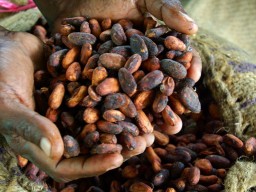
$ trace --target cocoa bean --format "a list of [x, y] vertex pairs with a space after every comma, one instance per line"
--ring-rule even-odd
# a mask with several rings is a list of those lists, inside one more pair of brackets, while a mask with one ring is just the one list
[[130, 57], [129, 58], [126, 62], [124, 66], [130, 73], [132, 73], [136, 72], [139, 68], [141, 64], [142, 60], [141, 56], [139, 54], [135, 54]]
[[122, 171], [122, 177], [128, 179], [132, 179], [137, 177], [139, 173], [138, 168], [136, 166], [132, 165], [128, 165], [124, 167]]
[[165, 26], [163, 25], [161, 26], [160, 26], [156, 28], [152, 28], [146, 31], [146, 36], [150, 38], [154, 38], [159, 37], [166, 33], [168, 30], [169, 29]]
[[141, 110], [138, 110], [137, 112], [137, 116], [135, 117], [137, 124], [140, 129], [141, 132], [146, 134], [148, 133], [152, 133], [153, 131], [153, 127], [145, 113]]
[[99, 119], [99, 116], [100, 114], [98, 110], [94, 108], [86, 108], [84, 111], [83, 116], [83, 120], [87, 123], [89, 124], [94, 123]]
[[133, 28], [133, 24], [130, 20], [126, 19], [122, 19], [118, 21], [118, 25], [119, 23], [125, 31], [126, 30]]
[[[113, 46], [113, 42], [111, 40], [111, 29], [107, 29], [109, 30], [106, 30], [100, 33], [102, 34], [99, 35], [99, 39], [103, 42], [104, 42], [108, 41], [112, 43], [112, 47], [109, 46], [111, 45], [108, 45], [110, 51]], [[103, 53], [110, 52], [105, 50], [107, 49], [105, 48], [103, 49], [102, 47], [101, 50], [103, 51], [99, 52], [100, 48], [99, 46], [98, 51], [98, 53], [102, 54]]]
[[142, 32], [136, 29], [130, 28], [132, 29], [127, 29], [125, 33], [128, 39], [129, 38], [130, 38], [135, 34], [142, 36], [144, 35]]
[[129, 45], [126, 45], [122, 46], [117, 46], [111, 49], [110, 52], [111, 53], [115, 53], [121, 55], [125, 58], [127, 58], [131, 56], [132, 55], [132, 51], [130, 46]]
[[91, 30], [88, 22], [87, 21], [83, 21], [80, 27], [80, 32], [89, 33], [91, 33]]
[[105, 79], [106, 79], [108, 75], [107, 70], [103, 67], [97, 67], [93, 70], [92, 79], [92, 85], [96, 86], [100, 83]]
[[100, 136], [100, 141], [101, 143], [112, 144], [117, 144], [117, 139], [115, 135], [113, 134], [101, 133]]
[[122, 147], [121, 145], [117, 144], [107, 144], [103, 143], [98, 145], [97, 145], [92, 148], [90, 152], [92, 153], [90, 154], [104, 154], [117, 153], [121, 153]]
[[96, 88], [96, 92], [100, 95], [103, 96], [114, 93], [118, 92], [120, 89], [118, 80], [115, 78], [108, 78], [104, 79], [101, 83], [100, 82]]
[[120, 121], [119, 120], [118, 125], [122, 127], [123, 131], [126, 132], [130, 133], [131, 135], [135, 137], [139, 135], [139, 130], [137, 126], [132, 123], [125, 121]]
[[68, 35], [75, 30], [75, 27], [69, 24], [64, 24], [66, 25], [61, 25], [59, 31], [61, 35], [66, 36]]
[[148, 49], [144, 41], [141, 37], [140, 35], [136, 34], [135, 34], [130, 37], [130, 43], [131, 49], [134, 54], [136, 53], [140, 55], [142, 59], [143, 62], [145, 60], [148, 59], [149, 53], [148, 54]]
[[49, 97], [48, 101], [48, 105], [53, 109], [58, 109], [62, 103], [65, 93], [65, 88], [63, 84], [61, 83], [60, 83], [56, 85], [51, 94]]
[[153, 189], [149, 186], [144, 183], [140, 182], [137, 182], [133, 184], [129, 187], [129, 192], [153, 192]]
[[65, 55], [68, 51], [67, 49], [62, 49], [62, 50], [55, 52], [52, 54], [50, 56], [47, 63], [47, 68], [49, 73], [54, 77], [58, 76], [59, 73], [61, 68], [61, 62], [63, 59]]
[[96, 124], [98, 129], [103, 132], [105, 133], [114, 134], [118, 134], [122, 132], [123, 131], [123, 127], [120, 126], [120, 125], [112, 123], [107, 121], [102, 120], [98, 120]]
[[164, 77], [162, 72], [158, 70], [154, 70], [156, 71], [153, 71], [149, 73], [141, 79], [138, 83], [138, 90], [141, 91], [145, 91], [153, 89], [159, 85], [162, 81]]
[[195, 185], [199, 182], [200, 178], [200, 169], [196, 167], [191, 167], [188, 174], [188, 178], [187, 179], [189, 184], [191, 185]]
[[113, 42], [111, 40], [107, 40], [109, 41], [106, 41], [102, 44], [99, 46], [98, 51], [99, 54], [102, 54], [110, 52], [110, 51], [113, 47]]
[[134, 78], [130, 72], [125, 68], [121, 68], [120, 70], [119, 68], [118, 76], [119, 82], [121, 87], [123, 91], [124, 92], [129, 96], [135, 95], [134, 94], [137, 90], [137, 84]]
[[[99, 23], [98, 20], [94, 19], [90, 19], [89, 21], [89, 25], [91, 30], [91, 33], [97, 38], [98, 38], [101, 32], [101, 28]], [[93, 44], [95, 43], [90, 43]]]
[[80, 103], [81, 106], [86, 107], [95, 107], [98, 103], [98, 102], [94, 100], [88, 95], [89, 96], [84, 97]]
[[93, 131], [95, 132], [91, 132], [87, 134], [83, 140], [83, 145], [84, 143], [85, 147], [90, 148], [99, 141], [99, 132], [97, 131]]
[[186, 46], [181, 40], [176, 37], [173, 36], [169, 36], [165, 38], [164, 43], [165, 47], [172, 50], [184, 51], [186, 48]]
[[110, 29], [112, 24], [112, 20], [110, 18], [106, 18], [102, 20], [101, 25], [102, 29], [105, 30]]
[[94, 44], [96, 41], [96, 37], [93, 35], [89, 33], [79, 32], [73, 32], [68, 35], [68, 40], [72, 43], [77, 46], [81, 46], [86, 43]]
[[244, 146], [244, 150], [247, 155], [251, 155], [256, 154], [256, 139], [254, 137], [250, 137], [250, 138], [246, 140]]
[[173, 60], [169, 59], [164, 59], [160, 61], [161, 67], [163, 71], [164, 72], [168, 75], [174, 78], [175, 79], [182, 79], [186, 77], [187, 73], [187, 72], [184, 66], [177, 62]]
[[59, 110], [51, 109], [53, 108], [48, 108], [45, 115], [47, 118], [53, 122], [56, 122], [58, 118], [59, 112]]
[[77, 62], [72, 62], [74, 63], [70, 64], [66, 71], [66, 79], [70, 81], [76, 81], [80, 78], [81, 72], [81, 67], [79, 63]]
[[184, 106], [190, 110], [195, 113], [199, 113], [201, 110], [201, 106], [198, 96], [194, 90], [192, 88], [188, 87], [184, 87], [180, 92], [179, 94], [180, 100]]
[[116, 109], [121, 107], [127, 104], [126, 96], [124, 94], [118, 93], [114, 93], [116, 94], [111, 94], [107, 95], [104, 101], [104, 105], [105, 109]]
[[155, 138], [155, 142], [160, 145], [163, 146], [167, 145], [169, 143], [169, 139], [168, 135], [165, 134], [155, 130], [153, 131]]
[[64, 24], [68, 24], [76, 26], [80, 26], [85, 20], [85, 18], [81, 16], [77, 17], [66, 18], [62, 19], [62, 22], [60, 23]]
[[155, 43], [150, 39], [148, 37], [142, 36], [141, 37], [144, 41], [147, 47], [148, 51], [149, 57], [153, 57], [157, 55], [158, 53], [158, 48], [156, 44], [157, 43]]
[[65, 70], [66, 69], [78, 58], [80, 51], [81, 50], [77, 47], [74, 47], [68, 51], [64, 57], [62, 61], [62, 66]]
[[205, 158], [209, 160], [213, 166], [213, 167], [218, 168], [226, 168], [230, 166], [230, 162], [227, 158], [217, 155], [209, 155], [205, 157]]
[[166, 169], [163, 169], [155, 175], [152, 180], [152, 182], [154, 185], [155, 186], [159, 186], [167, 182], [168, 180], [169, 174], [170, 176], [170, 171]]
[[166, 108], [168, 101], [168, 97], [160, 92], [159, 91], [156, 95], [156, 96], [153, 103], [152, 108], [155, 113], [160, 113]]
[[207, 159], [197, 159], [194, 164], [195, 166], [199, 168], [202, 173], [208, 175], [212, 173], [213, 172], [213, 168], [211, 162]]
[[122, 26], [118, 23], [117, 23], [113, 25], [111, 29], [111, 38], [113, 42], [117, 45], [121, 45], [125, 44], [125, 43], [127, 40], [125, 33]]
[[82, 86], [79, 87], [75, 89], [70, 98], [68, 99], [67, 104], [68, 107], [74, 107], [78, 105], [83, 99], [87, 93], [87, 87], [82, 85]]
[[97, 94], [95, 90], [95, 86], [94, 88], [91, 84], [88, 88], [88, 93], [91, 99], [93, 99], [93, 100], [98, 102], [101, 101], [102, 97]]
[[127, 103], [128, 104], [124, 105], [118, 109], [127, 117], [132, 118], [134, 118], [137, 114], [137, 110], [132, 100], [126, 95], [125, 95]]
[[155, 70], [159, 70], [160, 68], [160, 63], [158, 58], [154, 56], [152, 57], [151, 57], [148, 59], [142, 62], [142, 68], [147, 71], [151, 72]]
[[214, 184], [218, 181], [218, 177], [215, 175], [210, 175], [204, 176], [206, 175], [200, 175], [200, 178], [199, 183], [203, 185], [207, 185], [206, 186]]
[[227, 134], [223, 136], [223, 142], [232, 147], [239, 149], [243, 148], [244, 145], [242, 140], [241, 140], [237, 137], [231, 134]]
[[80, 60], [80, 62], [84, 65], [87, 63], [92, 54], [92, 45], [90, 43], [86, 43], [82, 45]]
[[106, 68], [108, 69], [117, 70], [123, 67], [124, 66], [126, 61], [124, 57], [121, 55], [114, 53], [105, 53], [101, 55], [100, 54], [99, 60], [98, 62]]
[[103, 114], [103, 118], [107, 121], [112, 122], [123, 121], [125, 119], [125, 115], [121, 112], [119, 110], [109, 109], [111, 110], [106, 110]]
[[73, 157], [78, 156], [80, 152], [80, 148], [78, 142], [72, 137], [73, 136], [67, 135], [63, 137], [64, 147], [64, 154], [63, 154], [66, 158], [70, 158]]
[[136, 144], [137, 145], [135, 140], [133, 136], [128, 132], [124, 132], [122, 133], [121, 133], [118, 139], [120, 144], [126, 149], [130, 150], [134, 150], [136, 148]]

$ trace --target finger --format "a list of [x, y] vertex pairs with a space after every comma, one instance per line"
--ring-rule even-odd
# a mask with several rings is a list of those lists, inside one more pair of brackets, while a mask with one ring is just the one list
[[193, 19], [188, 16], [185, 12], [180, 3], [179, 0], [143, 0], [139, 1], [139, 6], [143, 8], [147, 11], [149, 12], [157, 18], [164, 21], [169, 27], [178, 31], [182, 33], [188, 34], [188, 35], [196, 33], [198, 29], [198, 27], [195, 23]]
[[196, 82], [200, 79], [202, 71], [202, 62], [199, 54], [194, 48], [192, 51], [193, 55], [190, 68], [187, 71], [187, 77], [192, 79]]
[[[64, 149], [64, 147], [62, 139], [58, 129], [51, 121], [19, 103], [14, 101], [14, 102], [9, 104], [6, 110], [7, 112], [1, 115], [1, 119], [7, 123], [1, 124], [4, 126], [3, 133], [5, 135], [9, 135], [17, 138], [20, 137], [38, 146], [43, 150], [46, 155], [55, 160], [59, 160], [62, 156]], [[17, 151], [24, 146], [20, 145], [16, 150]], [[30, 152], [33, 153], [33, 151]]]
[[57, 172], [62, 176], [61, 180], [66, 181], [74, 180], [75, 179], [88, 177], [97, 176], [102, 174], [110, 170], [115, 168], [120, 167], [123, 162], [123, 158], [122, 155], [115, 153], [111, 154], [109, 154], [95, 155], [86, 159], [83, 157], [79, 157], [67, 159], [62, 160], [57, 166], [56, 168], [56, 172]]
[[153, 133], [149, 133], [151, 134], [145, 134], [141, 136], [145, 139], [146, 143], [146, 147], [148, 147], [152, 145], [154, 143], [155, 137]]
[[133, 156], [139, 155], [140, 154], [144, 152], [146, 148], [146, 146], [147, 144], [145, 139], [141, 136], [137, 136], [136, 138], [135, 136], [136, 145], [135, 149], [130, 151], [131, 150], [124, 149], [122, 152], [122, 153], [124, 160], [126, 160], [132, 157]]

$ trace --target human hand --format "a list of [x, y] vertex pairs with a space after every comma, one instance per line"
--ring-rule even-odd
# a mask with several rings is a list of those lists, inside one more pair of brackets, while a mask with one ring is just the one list
[[91, 18], [99, 19], [100, 20], [104, 18], [109, 18], [115, 21], [124, 18], [129, 19], [136, 23], [139, 23], [143, 21], [143, 15], [145, 12], [149, 12], [157, 18], [164, 21], [169, 27], [178, 31], [189, 35], [197, 32], [198, 27], [194, 22], [185, 12], [181, 5], [179, 0], [79, 0], [75, 1], [63, 0], [55, 0], [49, 1], [39, 0], [35, 0], [35, 2], [50, 24], [56, 31], [60, 25], [62, 19], [66, 17], [83, 16], [88, 16]]
[[[58, 129], [51, 121], [35, 112], [34, 111], [33, 88], [33, 77], [35, 66], [39, 66], [39, 61], [43, 61], [43, 54], [44, 50], [43, 45], [37, 38], [30, 34], [26, 33], [17, 33], [9, 32], [0, 27], [0, 132], [5, 138], [10, 147], [18, 154], [28, 159], [42, 170], [57, 181], [66, 182], [79, 178], [99, 175], [109, 170], [120, 166], [123, 162], [123, 157], [119, 154], [96, 155], [89, 158], [79, 157], [61, 160], [64, 149], [63, 141]], [[136, 153], [141, 153], [141, 148], [144, 150], [146, 143], [142, 141]], [[141, 137], [136, 139], [141, 141]], [[131, 154], [127, 154], [128, 158]]]

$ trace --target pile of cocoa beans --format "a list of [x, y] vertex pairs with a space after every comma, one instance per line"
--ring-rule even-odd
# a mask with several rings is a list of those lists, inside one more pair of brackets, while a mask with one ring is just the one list
[[136, 147], [135, 136], [152, 133], [156, 125], [161, 132], [170, 135], [178, 133], [182, 127], [182, 121], [179, 115], [192, 112], [198, 114], [201, 110], [201, 105], [198, 96], [193, 87], [195, 83], [192, 79], [187, 78], [193, 56], [188, 36], [169, 29], [165, 24], [157, 26], [157, 22], [151, 17], [145, 18], [143, 27], [137, 28], [130, 20], [122, 19], [114, 23], [108, 18], [100, 22], [95, 19], [87, 19], [83, 17], [76, 17], [63, 19], [59, 32], [49, 39], [45, 38], [41, 28], [37, 27], [34, 32], [52, 48], [47, 64], [47, 70], [40, 70], [35, 72], [35, 98], [38, 112], [48, 118], [56, 124], [63, 136], [65, 148], [64, 156], [68, 158], [84, 154], [121, 153], [122, 149], [133, 151]]

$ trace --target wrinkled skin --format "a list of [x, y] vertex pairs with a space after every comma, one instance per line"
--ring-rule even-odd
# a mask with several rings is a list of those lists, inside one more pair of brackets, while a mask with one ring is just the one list
[[[95, 155], [89, 158], [81, 157], [66, 159], [62, 159], [64, 148], [63, 142], [58, 129], [51, 121], [35, 112], [34, 111], [33, 88], [33, 74], [35, 70], [40, 68], [45, 63], [44, 52], [45, 47], [40, 40], [30, 34], [19, 32], [16, 33], [0, 28], [0, 132], [5, 138], [10, 147], [17, 153], [31, 161], [57, 181], [66, 182], [80, 178], [94, 176], [102, 174], [107, 171], [118, 167], [127, 159], [133, 156], [144, 152], [145, 148], [153, 143], [154, 139], [153, 134], [136, 137], [138, 147], [133, 151], [123, 151], [122, 155], [118, 154]], [[36, 2], [54, 29], [58, 29], [61, 18], [66, 17], [86, 15], [95, 18], [109, 17], [116, 20], [123, 18], [129, 18], [138, 22], [142, 21], [144, 12], [148, 11], [160, 19], [163, 19], [169, 27], [188, 34], [194, 34], [197, 30], [197, 26], [186, 15], [184, 18], [184, 12], [179, 3], [175, 0], [144, 0], [140, 1], [130, 0], [100, 0], [82, 1], [52, 0], [50, 3], [44, 0], [37, 0]], [[199, 79], [201, 72], [200, 56], [196, 56], [192, 64], [197, 72], [195, 79]]]

